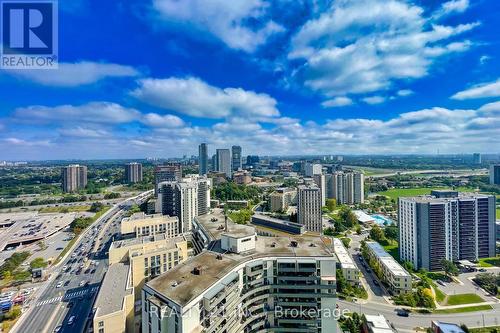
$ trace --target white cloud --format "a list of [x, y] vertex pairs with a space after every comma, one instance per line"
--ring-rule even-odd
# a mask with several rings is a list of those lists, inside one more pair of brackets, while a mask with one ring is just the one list
[[479, 62], [482, 66], [483, 65], [488, 62], [491, 58], [489, 55], [484, 55], [480, 57]]
[[142, 122], [147, 125], [153, 127], [171, 128], [174, 127], [181, 127], [185, 125], [184, 121], [180, 118], [176, 116], [172, 115], [161, 115], [154, 113], [148, 113], [143, 116]]
[[385, 97], [379, 96], [370, 96], [368, 97], [362, 98], [362, 101], [368, 104], [375, 105], [375, 104], [379, 104], [383, 103], [386, 99]]
[[24, 78], [43, 85], [62, 87], [73, 87], [95, 83], [106, 78], [129, 77], [134, 77], [139, 75], [138, 71], [132, 67], [115, 64], [83, 61], [75, 63], [60, 63], [58, 69], [42, 70], [8, 70], [7, 72], [17, 77]]
[[264, 43], [272, 35], [283, 31], [283, 27], [270, 20], [267, 16], [270, 3], [264, 0], [185, 0], [180, 1], [176, 0], [153, 0], [153, 7], [159, 14], [161, 19], [171, 22], [185, 24], [185, 28], [194, 26], [200, 30], [208, 32], [217, 38], [221, 40], [231, 48], [251, 52]]
[[339, 107], [346, 106], [354, 104], [353, 103], [352, 99], [349, 98], [344, 96], [340, 96], [332, 99], [327, 100], [323, 102], [322, 103], [321, 105], [325, 108], [335, 107]]
[[141, 114], [138, 110], [123, 107], [115, 103], [105, 102], [92, 102], [87, 104], [77, 106], [69, 105], [64, 105], [52, 107], [44, 106], [33, 106], [18, 108], [14, 111], [14, 119], [21, 122], [38, 124], [37, 123], [47, 124], [54, 123], [70, 123], [75, 122], [112, 124], [127, 123], [139, 119]]
[[[139, 133], [125, 133], [121, 130], [109, 131], [110, 135], [71, 138], [58, 133], [60, 137], [54, 137], [53, 129], [46, 129], [46, 137], [37, 132], [37, 137], [31, 139], [31, 129], [20, 130], [14, 134], [7, 133], [4, 137], [0, 136], [0, 149], [5, 159], [40, 158], [138, 158], [147, 156], [168, 157], [196, 154], [199, 142], [208, 142], [211, 150], [238, 144], [242, 146], [245, 154], [263, 154], [280, 155], [348, 153], [364, 154], [399, 153], [433, 153], [438, 149], [444, 153], [465, 153], [473, 151], [497, 151], [500, 138], [500, 100], [475, 109], [450, 109], [438, 107], [403, 113], [388, 120], [370, 119], [331, 119], [322, 124], [288, 119], [264, 125], [245, 117], [232, 117], [213, 125], [197, 126], [186, 125], [178, 127], [147, 127]], [[72, 133], [83, 133], [90, 128], [101, 135], [102, 124], [95, 124], [88, 126], [82, 124], [68, 128], [77, 130]], [[40, 149], [37, 145], [50, 145], [50, 149]]]
[[407, 89], [404, 89], [397, 91], [397, 95], [401, 97], [404, 97], [409, 96], [414, 94], [415, 93], [411, 90]]
[[276, 107], [277, 101], [269, 95], [245, 90], [241, 88], [226, 88], [222, 89], [208, 84], [197, 78], [172, 78], [165, 79], [144, 79], [139, 81], [139, 87], [130, 94], [144, 102], [157, 107], [177, 112], [195, 117], [214, 118], [215, 119], [233, 116], [250, 117], [273, 117], [281, 115]]
[[461, 100], [483, 98], [496, 97], [500, 97], [500, 78], [494, 82], [484, 83], [476, 85], [469, 89], [462, 91], [458, 92], [451, 97], [452, 99]]
[[20, 146], [48, 146], [51, 144], [49, 140], [29, 140], [21, 139], [14, 137], [9, 137], [4, 139], [3, 138], [3, 142], [9, 145]]
[[61, 134], [61, 135], [69, 137], [84, 138], [100, 138], [113, 135], [111, 133], [105, 130], [101, 129], [96, 129], [88, 128], [81, 126], [76, 126], [78, 127], [66, 128], [62, 128], [57, 131]]
[[361, 94], [372, 93], [389, 89], [399, 80], [420, 78], [426, 76], [436, 59], [443, 56], [468, 50], [473, 42], [456, 40], [451, 42], [447, 40], [476, 28], [478, 22], [453, 26], [438, 25], [432, 18], [425, 17], [423, 9], [406, 1], [394, 0], [360, 0], [358, 1], [339, 1], [333, 2], [330, 9], [310, 20], [293, 36], [288, 57], [294, 65], [292, 77], [298, 82], [313, 90], [332, 97], [350, 94]]
[[436, 18], [438, 18], [454, 13], [462, 13], [466, 11], [468, 9], [469, 5], [469, 0], [452, 0], [442, 4], [442, 6], [432, 15]]

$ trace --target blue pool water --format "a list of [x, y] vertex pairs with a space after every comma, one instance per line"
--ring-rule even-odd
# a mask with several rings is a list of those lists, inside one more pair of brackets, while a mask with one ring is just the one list
[[383, 226], [386, 221], [388, 225], [393, 224], [393, 221], [390, 219], [384, 216], [375, 214], [376, 215], [371, 215], [375, 220], [375, 222], [379, 225]]

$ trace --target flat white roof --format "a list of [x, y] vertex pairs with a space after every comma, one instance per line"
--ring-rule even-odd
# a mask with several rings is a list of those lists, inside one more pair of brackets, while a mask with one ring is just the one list
[[403, 277], [407, 276], [409, 277], [410, 275], [391, 255], [387, 253], [383, 247], [377, 242], [367, 242], [366, 244], [375, 254], [379, 258], [383, 265], [387, 267], [391, 271], [393, 275], [398, 276], [403, 276]]
[[359, 210], [354, 210], [353, 212], [356, 216], [359, 222], [363, 223], [367, 223], [374, 222], [375, 220], [373, 217], [367, 214], [363, 211]]
[[347, 250], [344, 246], [342, 242], [339, 238], [333, 238], [334, 251], [342, 267], [342, 268], [346, 268], [355, 269], [357, 268], [352, 259], [349, 255]]
[[380, 315], [365, 315], [366, 320], [370, 328], [371, 328], [371, 332], [378, 333], [393, 332], [393, 331], [389, 324], [384, 316], [379, 314]]

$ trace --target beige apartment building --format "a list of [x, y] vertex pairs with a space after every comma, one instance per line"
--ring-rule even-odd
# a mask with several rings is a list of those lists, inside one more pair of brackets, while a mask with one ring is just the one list
[[121, 226], [121, 233], [123, 237], [135, 237], [152, 236], [158, 234], [165, 234], [169, 239], [180, 235], [178, 218], [176, 216], [172, 216], [157, 214], [148, 215], [143, 212], [138, 212], [127, 218], [122, 219]]
[[109, 250], [109, 267], [95, 303], [96, 310], [93, 321], [94, 333], [131, 333], [140, 331], [140, 319], [135, 315], [140, 315], [141, 309], [141, 290], [144, 283], [159, 275], [164, 273], [186, 260], [188, 256], [188, 245], [185, 236], [177, 236], [178, 219], [167, 216], [136, 214], [128, 219], [124, 219], [122, 226], [122, 233], [126, 235], [137, 235], [137, 237], [119, 240], [112, 243]]
[[134, 292], [131, 279], [130, 270], [130, 265], [122, 263], [116, 263], [109, 266], [101, 287], [100, 291], [95, 304], [96, 311], [94, 315], [93, 326], [94, 333], [134, 333]]
[[140, 296], [140, 290], [144, 282], [161, 274], [167, 271], [181, 262], [187, 259], [187, 239], [183, 236], [179, 236], [171, 239], [164, 234], [116, 241], [111, 244], [109, 251], [109, 264], [111, 265], [118, 262], [129, 263], [131, 268], [131, 278], [134, 289], [136, 289], [136, 296]]

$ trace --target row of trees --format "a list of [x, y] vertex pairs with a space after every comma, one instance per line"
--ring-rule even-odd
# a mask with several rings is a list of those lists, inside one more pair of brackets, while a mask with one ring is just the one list
[[254, 203], [259, 202], [262, 191], [259, 187], [253, 186], [239, 185], [233, 182], [227, 182], [222, 184], [215, 186], [212, 190], [211, 196], [215, 198], [222, 201], [233, 200], [249, 200]]
[[500, 273], [495, 275], [496, 274], [490, 273], [482, 273], [477, 275], [474, 279], [475, 282], [485, 290], [492, 295], [496, 296], [500, 287]]

